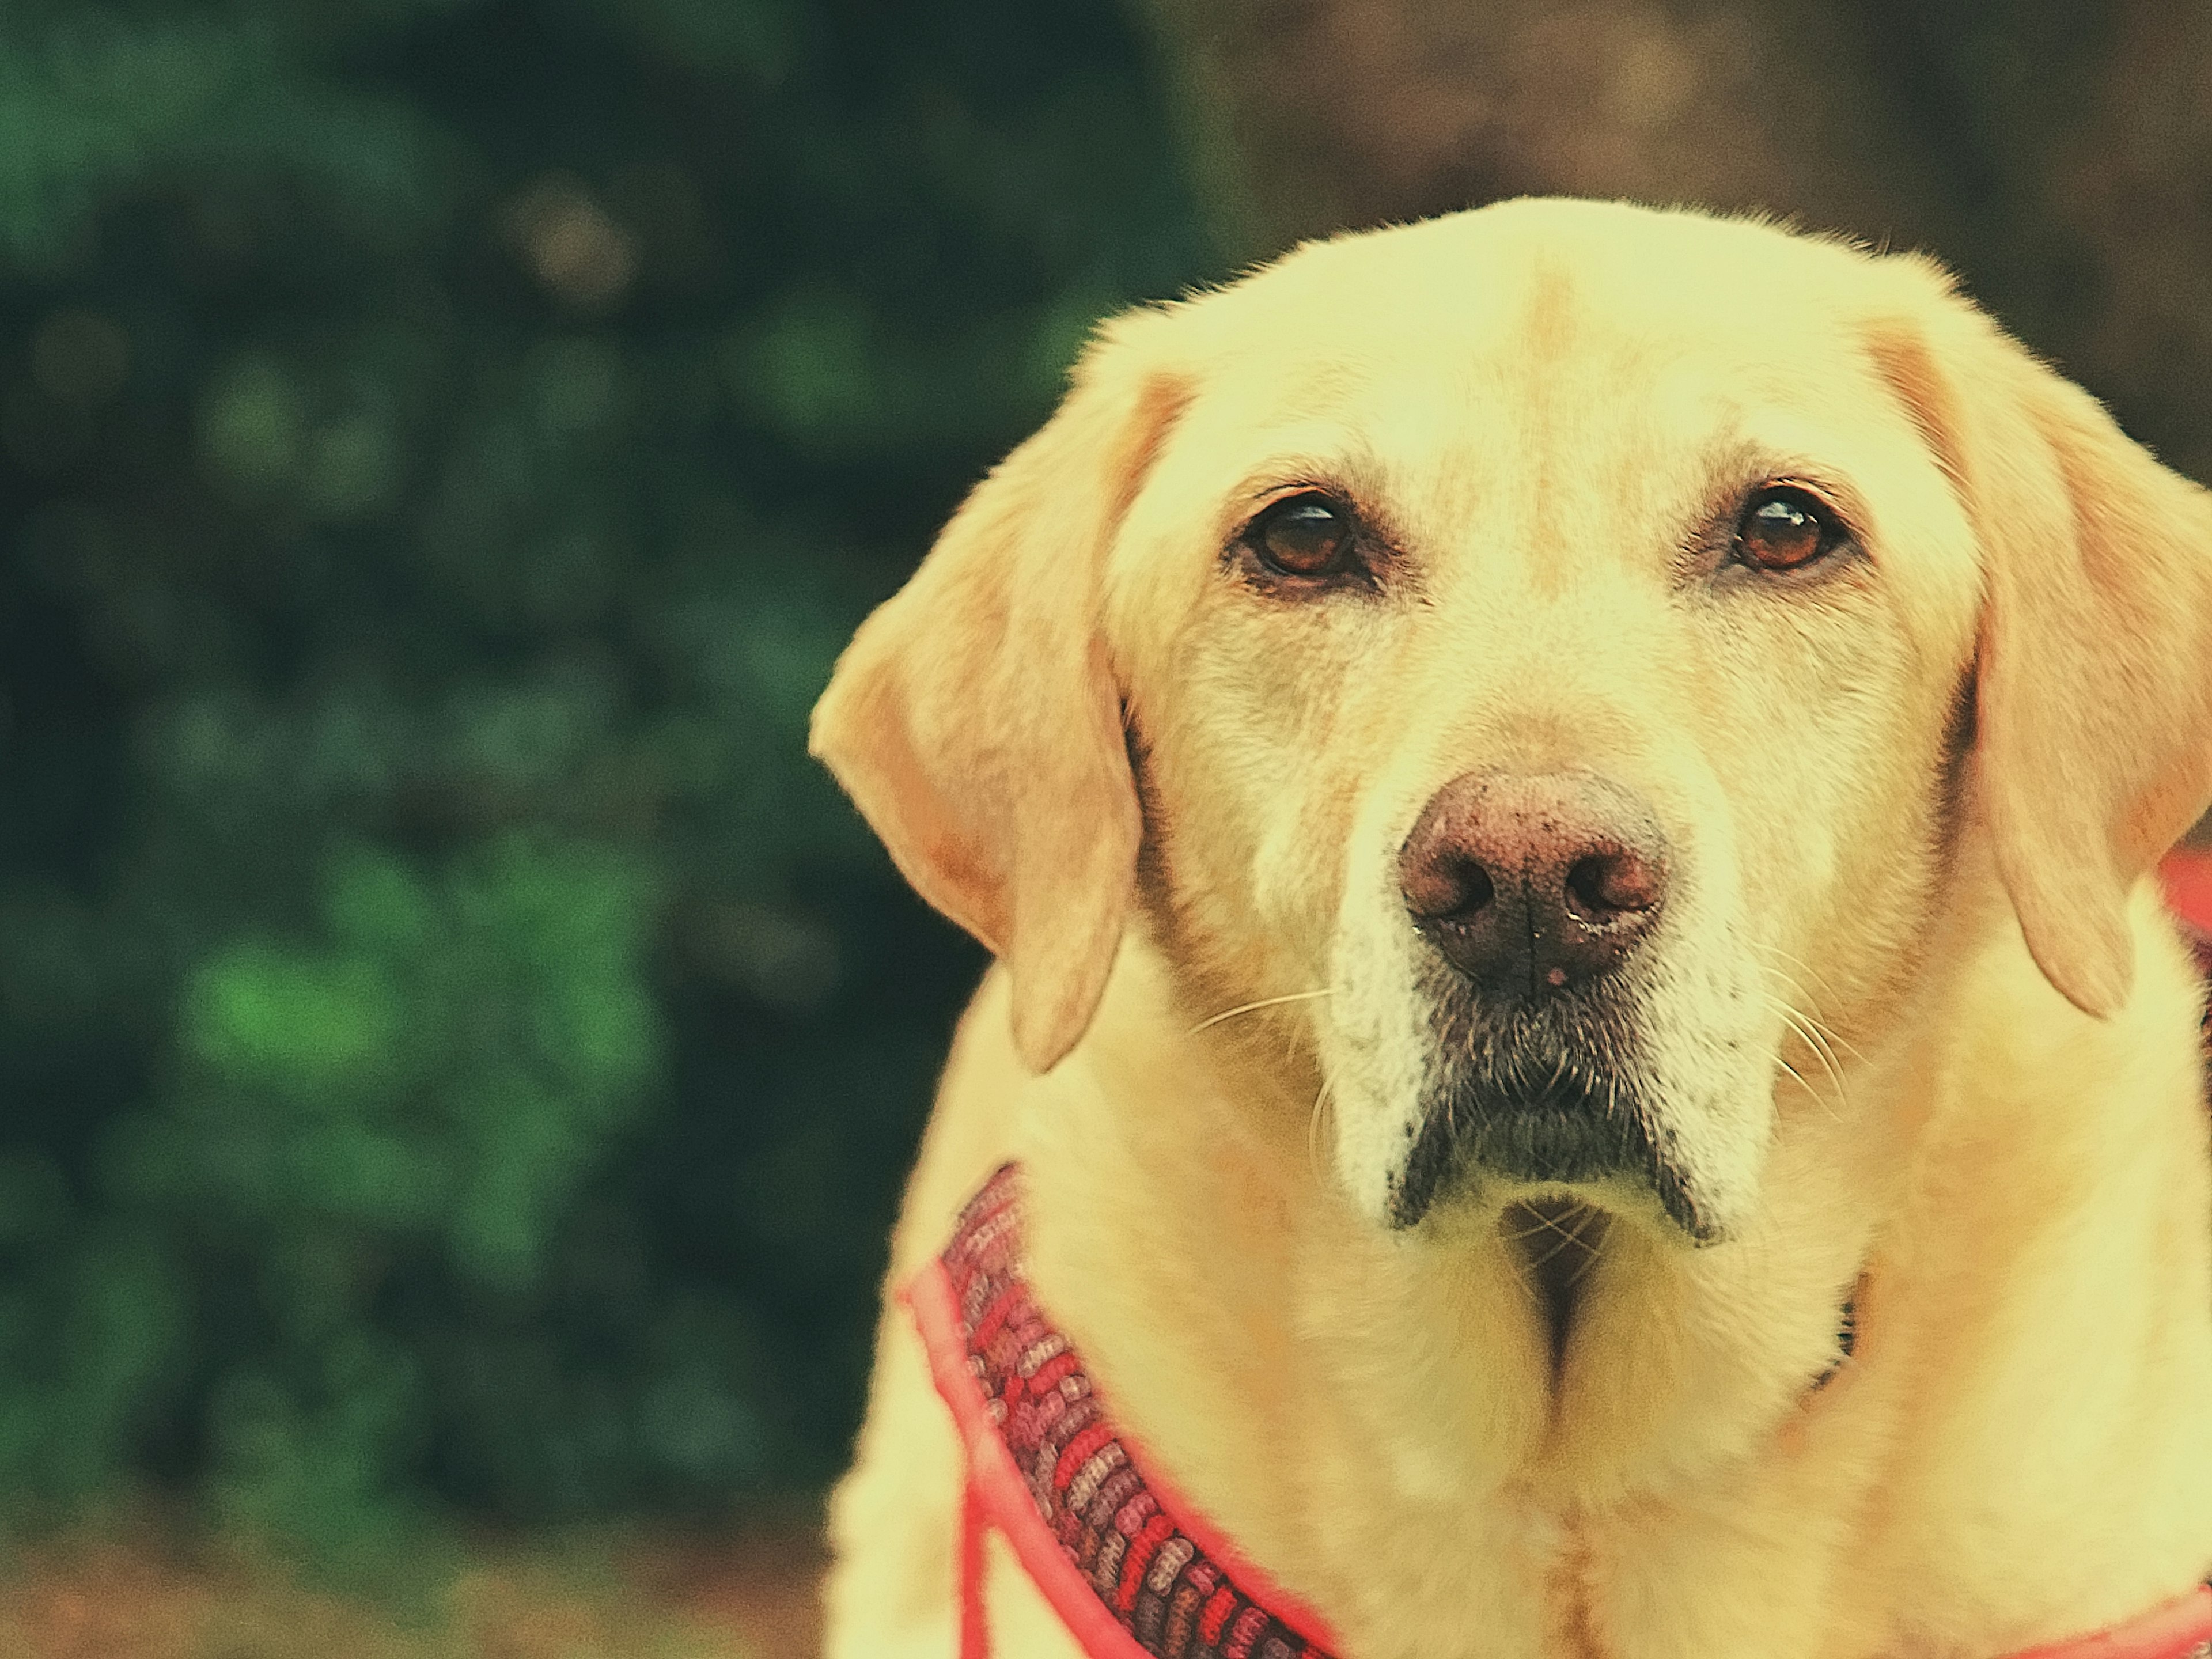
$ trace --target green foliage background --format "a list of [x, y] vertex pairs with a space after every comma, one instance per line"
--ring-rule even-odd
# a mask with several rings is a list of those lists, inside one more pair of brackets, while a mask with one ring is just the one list
[[195, 4], [13, 0], [0, 26], [0, 1486], [33, 1523], [152, 1484], [218, 1520], [353, 1561], [448, 1516], [533, 1522], [654, 1510], [706, 1516], [829, 1477], [855, 1423], [885, 1228], [947, 1029], [981, 955], [919, 908], [802, 748], [804, 717], [853, 623], [902, 577], [962, 490], [1048, 409], [1067, 357], [1097, 313], [1213, 274], [1133, 37], [1109, 0], [214, 0]]

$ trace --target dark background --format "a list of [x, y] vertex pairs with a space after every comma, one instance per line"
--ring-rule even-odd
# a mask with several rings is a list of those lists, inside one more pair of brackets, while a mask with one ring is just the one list
[[805, 714], [851, 627], [904, 577], [962, 492], [1048, 410], [1070, 353], [1100, 313], [1227, 276], [1304, 235], [1547, 190], [1753, 208], [1944, 256], [2005, 319], [2186, 471], [2212, 469], [2212, 11], [2192, 3], [1416, 0], [243, 0], [102, 6], [11, 0], [0, 17], [0, 1480], [15, 1536], [141, 1501], [356, 1575], [460, 1528], [648, 1516], [714, 1528], [823, 1488], [855, 1427], [885, 1234], [945, 1042], [981, 953], [916, 903], [802, 747]]

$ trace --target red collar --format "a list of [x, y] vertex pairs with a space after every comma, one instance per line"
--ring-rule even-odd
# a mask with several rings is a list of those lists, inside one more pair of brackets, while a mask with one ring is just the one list
[[[1340, 1650], [1323, 1620], [1244, 1558], [1171, 1488], [1126, 1431], [1110, 1423], [1080, 1356], [1036, 1304], [1022, 1267], [1019, 1169], [1011, 1164], [998, 1171], [961, 1214], [948, 1247], [903, 1291], [926, 1348], [935, 1382], [953, 1415], [967, 1462], [959, 1555], [960, 1659], [989, 1659], [982, 1595], [983, 1534], [999, 1532], [1090, 1659], [1331, 1659]], [[2212, 1584], [2120, 1626], [2013, 1656], [2010, 1659], [2212, 1659]], [[2212, 969], [2212, 854], [2175, 855], [2164, 869], [2169, 899]]]

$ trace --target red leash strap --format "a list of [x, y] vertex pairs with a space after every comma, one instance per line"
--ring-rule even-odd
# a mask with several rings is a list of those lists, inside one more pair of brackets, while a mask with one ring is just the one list
[[1090, 1659], [1334, 1659], [1334, 1645], [1320, 1618], [1209, 1526], [1107, 1411], [1081, 1356], [1032, 1297], [1023, 1258], [1019, 1169], [1011, 1164], [999, 1170], [964, 1209], [943, 1253], [909, 1281], [902, 1294], [921, 1335], [934, 1383], [951, 1410], [966, 1465], [957, 1564], [963, 1659], [987, 1659], [985, 1532], [1000, 1534], [1030, 1579]]
[[1118, 1621], [1042, 1522], [967, 1361], [967, 1342], [947, 1270], [934, 1261], [909, 1283], [902, 1295], [921, 1334], [936, 1385], [952, 1413], [967, 1467], [959, 1549], [961, 1659], [988, 1659], [990, 1649], [983, 1600], [984, 1535], [988, 1528], [1000, 1531], [1045, 1599], [1091, 1659], [1154, 1659]]
[[974, 1478], [971, 1456], [963, 1443], [963, 1471], [960, 1531], [958, 1542], [959, 1659], [989, 1659], [989, 1640], [982, 1600], [987, 1517], [981, 1495]]

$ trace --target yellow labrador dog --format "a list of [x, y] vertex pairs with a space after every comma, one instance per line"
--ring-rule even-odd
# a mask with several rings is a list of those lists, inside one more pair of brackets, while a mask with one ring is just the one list
[[[1932, 264], [1691, 213], [1535, 199], [1310, 246], [1226, 289], [1108, 324], [1057, 415], [974, 493], [912, 581], [860, 630], [816, 714], [815, 743], [918, 890], [1000, 957], [962, 1024], [894, 1246], [894, 1289], [942, 1249], [966, 1200], [1006, 1162], [1024, 1170], [1027, 1281], [1136, 1445], [1244, 1558], [1316, 1612], [1351, 1659], [1982, 1659], [2126, 1623], [2187, 1593], [2212, 1569], [2212, 1186], [2192, 969], [2143, 874], [2212, 796], [2212, 504], [1969, 305]], [[834, 1499], [829, 1650], [839, 1659], [944, 1659], [957, 1650], [963, 1452], [903, 1308], [889, 1302], [858, 1462]], [[978, 1589], [993, 1653], [1052, 1659], [1080, 1650], [1030, 1571], [992, 1534]]]

